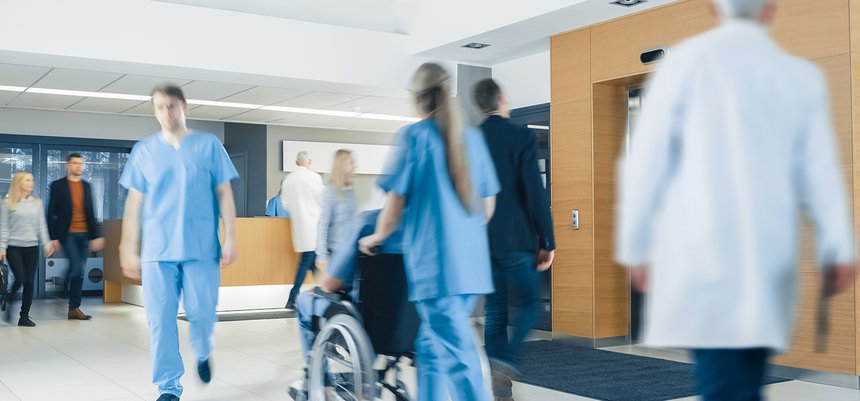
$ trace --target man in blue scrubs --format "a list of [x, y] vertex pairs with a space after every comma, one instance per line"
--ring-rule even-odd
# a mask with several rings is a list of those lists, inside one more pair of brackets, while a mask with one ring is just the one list
[[[230, 182], [239, 176], [220, 141], [210, 133], [189, 130], [186, 125], [187, 103], [180, 87], [166, 84], [153, 90], [152, 99], [155, 115], [162, 127], [160, 132], [143, 139], [135, 145], [122, 173], [120, 183], [128, 189], [120, 247], [120, 261], [124, 274], [131, 279], [142, 280], [146, 313], [150, 329], [153, 372], [153, 383], [158, 386], [160, 396], [156, 401], [178, 401], [182, 393], [180, 378], [184, 372], [178, 341], [177, 314], [180, 296], [190, 324], [190, 341], [196, 357], [199, 377], [205, 384], [211, 380], [210, 356], [213, 346], [213, 333], [220, 280], [220, 270], [236, 259], [235, 230], [235, 207]], [[224, 224], [224, 246], [219, 245], [219, 214]]]

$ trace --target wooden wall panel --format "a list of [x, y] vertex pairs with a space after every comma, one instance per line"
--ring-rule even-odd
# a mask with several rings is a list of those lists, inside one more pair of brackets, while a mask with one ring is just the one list
[[855, 358], [856, 350], [855, 334], [854, 297], [853, 289], [841, 294], [832, 300], [830, 306], [830, 334], [828, 338], [827, 353], [815, 353], [815, 339], [816, 315], [820, 290], [820, 272], [800, 272], [800, 302], [798, 306], [796, 325], [790, 350], [788, 354], [775, 358], [774, 363], [820, 371], [825, 371], [849, 374], [855, 374], [856, 364]]
[[617, 178], [617, 165], [624, 149], [627, 124], [627, 92], [625, 87], [599, 84], [595, 84], [592, 89], [593, 99], [593, 138], [594, 198], [594, 266], [595, 288], [595, 337], [600, 338], [626, 336], [629, 330], [629, 294], [626, 270], [614, 262], [615, 236], [615, 214]]
[[[592, 183], [592, 146], [590, 56], [590, 30], [585, 29], [553, 37], [551, 41], [551, 74], [552, 90], [551, 94], [552, 154], [552, 207], [557, 248], [557, 253], [552, 272], [552, 294], [553, 334], [594, 337], [593, 236], [592, 209], [593, 202]], [[574, 208], [580, 210], [580, 230], [573, 230], [571, 226], [571, 212]]]
[[671, 46], [695, 33], [702, 32], [714, 25], [714, 19], [709, 16], [706, 0], [691, 0], [673, 5], [650, 10], [621, 19], [594, 26], [592, 30], [592, 82], [596, 82], [644, 73], [652, 70], [654, 65], [643, 65], [639, 59], [641, 52], [648, 49]]
[[849, 21], [848, 2], [844, 0], [778, 0], [777, 5], [777, 14], [771, 29], [772, 34], [786, 51], [807, 59], [815, 59], [849, 53]]
[[[592, 167], [591, 100], [585, 100], [553, 104], [551, 111], [553, 176], [552, 205], [557, 252], [552, 272], [552, 294], [553, 330], [554, 334], [571, 335], [592, 338], [594, 334], [593, 219]], [[570, 213], [574, 209], [580, 209], [580, 230], [572, 230]]]
[[[851, 78], [850, 83], [852, 96], [851, 100], [853, 161], [852, 165], [853, 177], [853, 204], [855, 237], [855, 255], [860, 255], [860, 243], [856, 239], [860, 229], [860, 202], [856, 201], [860, 198], [860, 2], [850, 0], [849, 4], [850, 28], [850, 56]], [[855, 285], [854, 297], [855, 301], [855, 375], [860, 375], [860, 336], [856, 335], [860, 332], [860, 308], [858, 308], [857, 301], [860, 297], [860, 286]]]
[[568, 33], [551, 38], [551, 104], [579, 100], [590, 99], [591, 95], [590, 62], [590, 30], [587, 29]]

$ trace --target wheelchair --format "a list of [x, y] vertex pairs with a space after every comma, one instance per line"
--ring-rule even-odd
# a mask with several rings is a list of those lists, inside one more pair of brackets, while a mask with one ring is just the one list
[[[347, 293], [326, 293], [317, 288], [313, 290], [314, 301], [325, 299], [332, 302], [323, 315], [314, 319], [312, 324], [316, 335], [310, 353], [309, 368], [307, 374], [307, 396], [310, 401], [322, 401], [336, 399], [347, 401], [386, 400], [411, 401], [405, 379], [404, 366], [414, 366], [415, 359], [414, 346], [420, 322], [414, 306], [408, 299], [406, 278], [402, 254], [380, 254], [375, 256], [360, 256], [358, 260], [358, 279], [354, 293], [358, 294], [354, 301]], [[489, 367], [483, 348], [479, 347], [485, 381], [489, 386]]]

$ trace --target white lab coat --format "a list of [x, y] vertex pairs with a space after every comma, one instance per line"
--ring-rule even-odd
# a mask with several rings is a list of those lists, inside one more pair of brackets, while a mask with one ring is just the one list
[[764, 347], [784, 351], [789, 345], [796, 303], [798, 236], [801, 208], [807, 212], [815, 226], [818, 260], [822, 266], [853, 262], [852, 228], [832, 129], [825, 76], [811, 63], [789, 55], [776, 46], [763, 27], [753, 22], [733, 20], [685, 42], [672, 51], [651, 82], [638, 125], [632, 136], [631, 152], [622, 163], [616, 259], [626, 266], [650, 265], [650, 296], [646, 304], [645, 343], [652, 346], [691, 348], [739, 348]]
[[315, 251], [319, 218], [321, 214], [321, 201], [324, 184], [320, 175], [304, 167], [299, 166], [283, 180], [282, 187], [282, 193], [285, 198], [285, 207], [290, 215], [292, 231], [292, 239], [295, 252], [304, 252]]

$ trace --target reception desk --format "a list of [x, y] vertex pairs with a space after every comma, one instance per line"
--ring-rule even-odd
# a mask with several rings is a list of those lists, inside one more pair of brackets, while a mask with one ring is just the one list
[[[219, 294], [219, 310], [253, 309], [271, 307], [282, 307], [293, 284], [299, 256], [293, 249], [291, 234], [291, 220], [284, 218], [238, 218], [236, 229], [237, 250], [238, 258], [236, 262], [221, 272], [221, 288]], [[142, 305], [141, 283], [124, 277], [120, 268], [118, 247], [121, 235], [122, 220], [108, 220], [104, 226], [106, 245], [104, 252], [104, 302], [109, 303], [123, 302]], [[312, 283], [312, 276], [308, 275], [305, 283]]]

